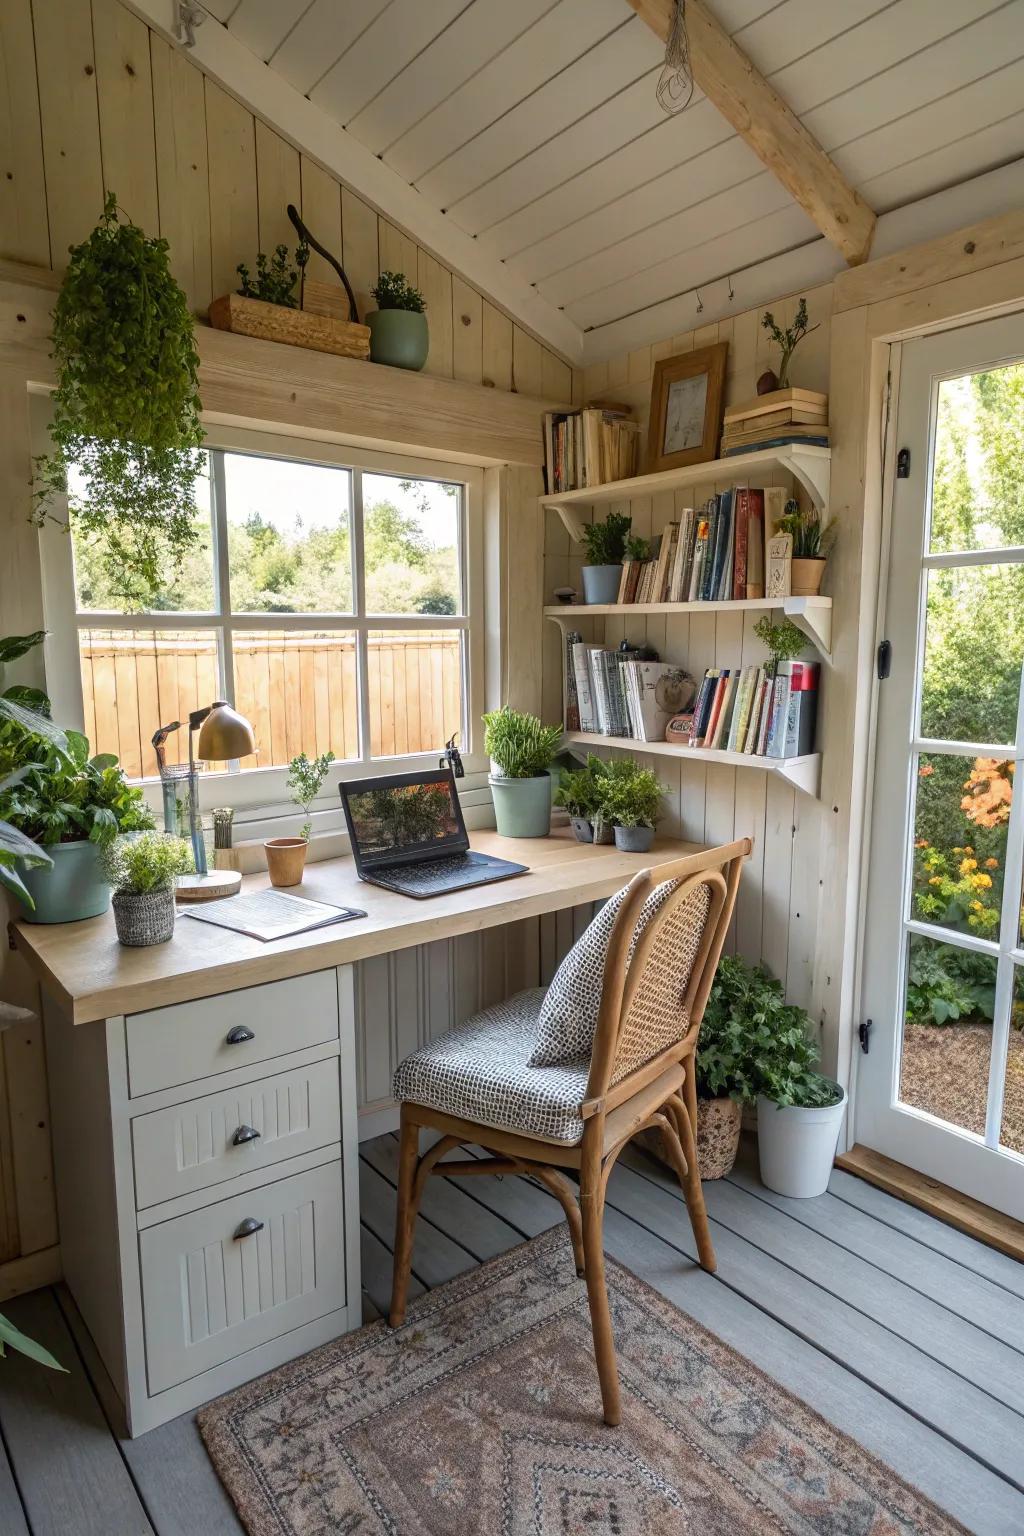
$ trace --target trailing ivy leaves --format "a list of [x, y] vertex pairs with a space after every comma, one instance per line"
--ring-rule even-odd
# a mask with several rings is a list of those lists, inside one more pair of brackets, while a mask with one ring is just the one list
[[700, 1097], [728, 1096], [741, 1103], [754, 1104], [760, 1094], [780, 1105], [823, 1106], [835, 1102], [835, 1087], [815, 1070], [819, 1055], [811, 1039], [809, 1019], [802, 1009], [786, 1003], [782, 986], [760, 966], [752, 966], [738, 956], [721, 957], [700, 1030], [697, 1058], [697, 1086]]
[[195, 524], [195, 484], [203, 465], [197, 353], [187, 298], [171, 274], [166, 240], [148, 238], [136, 224], [119, 221], [116, 195], [108, 192], [101, 221], [85, 242], [71, 249], [71, 261], [54, 309], [53, 353], [58, 369], [51, 434], [54, 451], [38, 459], [34, 520], [40, 523], [48, 516], [55, 497], [67, 495], [70, 517], [81, 535], [101, 544], [103, 565], [117, 594], [129, 605], [142, 606], [171, 581], [198, 536]]

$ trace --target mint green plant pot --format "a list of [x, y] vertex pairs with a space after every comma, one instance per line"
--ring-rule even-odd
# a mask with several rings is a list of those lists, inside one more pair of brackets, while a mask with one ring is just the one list
[[429, 331], [425, 314], [406, 310], [376, 310], [365, 316], [370, 330], [370, 356], [374, 363], [418, 371], [424, 367], [429, 352]]
[[546, 772], [531, 778], [504, 778], [491, 775], [489, 779], [496, 819], [496, 829], [501, 836], [524, 838], [548, 836], [550, 829], [552, 794], [552, 776]]
[[35, 902], [35, 911], [24, 909], [22, 915], [26, 922], [48, 924], [75, 921], [97, 916], [107, 911], [110, 903], [110, 887], [102, 875], [99, 860], [100, 848], [88, 839], [51, 845], [47, 850], [53, 860], [52, 868], [38, 867], [24, 870], [22, 876]]

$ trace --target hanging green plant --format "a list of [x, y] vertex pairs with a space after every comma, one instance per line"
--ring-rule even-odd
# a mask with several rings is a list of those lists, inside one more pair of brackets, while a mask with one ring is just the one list
[[108, 193], [101, 221], [85, 242], [75, 247], [54, 311], [53, 350], [59, 377], [53, 397], [52, 452], [38, 459], [34, 521], [45, 521], [55, 496], [67, 495], [70, 518], [81, 536], [101, 542], [103, 565], [118, 595], [131, 605], [142, 605], [171, 581], [198, 535], [195, 519], [195, 484], [202, 467], [198, 356], [187, 298], [170, 272], [167, 241], [147, 237], [135, 223], [121, 222], [115, 194]]

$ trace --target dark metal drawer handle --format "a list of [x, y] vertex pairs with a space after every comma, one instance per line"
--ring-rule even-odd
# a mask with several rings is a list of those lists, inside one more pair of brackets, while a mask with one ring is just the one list
[[235, 1230], [233, 1236], [235, 1240], [244, 1238], [253, 1235], [263, 1229], [265, 1223], [255, 1218], [251, 1217], [243, 1220]]
[[234, 1133], [232, 1139], [232, 1145], [239, 1146], [251, 1142], [259, 1138], [261, 1134], [256, 1128], [246, 1124], [242, 1124]]
[[251, 1041], [255, 1038], [254, 1032], [244, 1025], [238, 1025], [230, 1029], [225, 1038], [227, 1044], [232, 1045], [244, 1043]]

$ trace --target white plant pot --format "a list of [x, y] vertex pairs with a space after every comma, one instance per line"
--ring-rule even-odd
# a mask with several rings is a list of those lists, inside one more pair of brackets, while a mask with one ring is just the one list
[[757, 1107], [758, 1142], [761, 1180], [768, 1188], [781, 1195], [796, 1198], [811, 1198], [825, 1193], [832, 1170], [841, 1125], [847, 1102], [847, 1094], [843, 1089], [841, 1100], [824, 1108], [780, 1107], [765, 1097], [759, 1097]]

